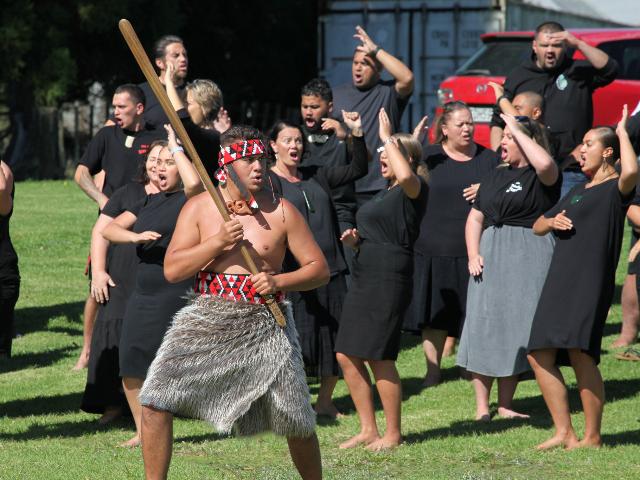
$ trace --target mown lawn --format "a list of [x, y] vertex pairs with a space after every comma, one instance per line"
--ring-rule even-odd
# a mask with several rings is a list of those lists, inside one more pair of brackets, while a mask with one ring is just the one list
[[[86, 374], [71, 371], [81, 346], [81, 315], [87, 288], [82, 272], [88, 249], [89, 232], [97, 210], [71, 181], [24, 182], [17, 185], [15, 214], [12, 223], [12, 235], [20, 257], [22, 292], [17, 311], [17, 327], [20, 337], [14, 341], [14, 358], [0, 364], [0, 479], [117, 479], [143, 478], [141, 452], [115, 446], [131, 436], [134, 425], [124, 420], [107, 427], [98, 427], [95, 416], [78, 411]], [[532, 447], [549, 436], [551, 423], [534, 381], [523, 382], [518, 389], [515, 408], [532, 414], [530, 421], [495, 420], [486, 426], [473, 423], [474, 406], [471, 385], [457, 377], [453, 358], [445, 358], [445, 383], [435, 388], [423, 391], [419, 387], [425, 363], [416, 339], [408, 336], [398, 362], [404, 387], [403, 424], [406, 443], [391, 453], [372, 454], [364, 450], [339, 451], [337, 445], [357, 430], [357, 419], [343, 381], [337, 386], [337, 405], [349, 415], [335, 423], [321, 423], [318, 429], [326, 478], [346, 479], [640, 479], [640, 364], [615, 360], [610, 346], [620, 327], [620, 305], [614, 305], [606, 332], [602, 365], [608, 397], [603, 428], [605, 447], [599, 450], [535, 452]], [[283, 439], [269, 435], [247, 440], [219, 436], [204, 422], [178, 419], [175, 423], [175, 451], [170, 475], [175, 479], [296, 479]], [[578, 432], [584, 429], [573, 375], [566, 369], [565, 376], [572, 386], [571, 403]], [[623, 280], [624, 262], [618, 272], [618, 284]], [[311, 385], [312, 394], [317, 392], [317, 385]]]

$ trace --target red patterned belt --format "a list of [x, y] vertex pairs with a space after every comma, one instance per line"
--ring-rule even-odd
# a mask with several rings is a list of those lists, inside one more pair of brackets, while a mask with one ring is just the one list
[[[213, 295], [230, 301], [241, 302], [245, 302], [255, 304], [266, 304], [266, 299], [257, 292], [254, 287], [249, 274], [232, 274], [204, 272], [200, 272], [196, 275], [194, 289], [195, 293], [202, 295]], [[285, 292], [279, 291], [274, 294], [276, 302], [281, 302], [285, 300]]]

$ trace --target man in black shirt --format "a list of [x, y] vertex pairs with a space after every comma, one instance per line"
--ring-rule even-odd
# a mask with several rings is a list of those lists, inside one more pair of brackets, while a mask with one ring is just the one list
[[[325, 79], [316, 78], [307, 83], [301, 90], [301, 113], [303, 121], [301, 128], [305, 138], [305, 148], [302, 160], [302, 165], [313, 165], [321, 167], [328, 167], [348, 164], [350, 160], [346, 142], [345, 143], [346, 133], [339, 121], [329, 117], [333, 111], [333, 99], [331, 87]], [[355, 213], [356, 207], [354, 185], [349, 185], [335, 189], [332, 193], [340, 226], [340, 233], [355, 226]]]
[[[373, 157], [368, 174], [356, 182], [355, 186], [357, 203], [360, 205], [387, 186], [387, 182], [381, 177], [378, 148], [381, 144], [378, 133], [378, 115], [381, 108], [385, 109], [391, 121], [393, 132], [398, 131], [400, 119], [414, 88], [414, 76], [410, 69], [401, 61], [377, 45], [359, 25], [354, 36], [361, 42], [354, 53], [352, 65], [352, 83], [339, 86], [333, 90], [334, 109], [337, 113], [343, 111], [356, 111], [361, 115], [367, 148]], [[380, 76], [383, 69], [387, 70], [394, 80], [382, 81]]]
[[[618, 64], [603, 51], [578, 39], [556, 22], [546, 22], [537, 27], [532, 46], [532, 57], [517, 67], [507, 76], [504, 86], [504, 95], [511, 100], [518, 93], [524, 91], [535, 91], [544, 97], [545, 107], [542, 121], [559, 141], [557, 157], [561, 162], [580, 144], [585, 133], [592, 127], [593, 117], [592, 93], [596, 89], [607, 85], [615, 79], [618, 69]], [[572, 184], [586, 180], [576, 163], [572, 162], [563, 176], [563, 191]], [[499, 109], [495, 109], [491, 124], [492, 146], [494, 139], [501, 136], [504, 124], [499, 117]], [[573, 60], [572, 49], [578, 49], [584, 56], [586, 60]]]
[[[138, 170], [140, 163], [144, 161], [149, 145], [155, 140], [161, 139], [166, 137], [165, 131], [152, 128], [146, 124], [143, 117], [145, 108], [145, 96], [140, 87], [132, 84], [125, 84], [116, 89], [113, 97], [114, 119], [116, 124], [102, 127], [91, 141], [85, 153], [77, 166], [74, 179], [83, 191], [102, 208], [106, 203], [111, 193], [121, 186], [133, 180]], [[92, 177], [102, 170], [105, 172], [104, 186], [101, 192], [96, 186]]]

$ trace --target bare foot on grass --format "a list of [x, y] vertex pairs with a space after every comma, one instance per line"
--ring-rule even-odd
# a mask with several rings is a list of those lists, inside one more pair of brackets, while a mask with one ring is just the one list
[[571, 432], [567, 434], [557, 433], [552, 437], [544, 442], [543, 442], [535, 447], [537, 451], [544, 451], [563, 446], [567, 449], [570, 450], [576, 447], [579, 442], [577, 437], [576, 437], [575, 433]]
[[527, 419], [531, 417], [527, 414], [523, 414], [507, 408], [502, 407], [498, 407], [498, 416], [502, 418], [511, 419], [518, 418]]
[[383, 451], [394, 449], [400, 445], [402, 441], [400, 436], [386, 436], [386, 435], [373, 442], [368, 444], [365, 448], [370, 451], [374, 452], [378, 452]]
[[585, 438], [582, 440], [566, 446], [566, 450], [572, 450], [580, 448], [600, 448], [602, 445], [601, 437], [597, 436], [599, 437], [593, 438]]
[[137, 447], [141, 445], [141, 441], [139, 436], [137, 435], [136, 435], [127, 441], [119, 444], [120, 447], [129, 448], [133, 448]]
[[86, 351], [83, 349], [80, 354], [78, 359], [76, 363], [72, 369], [72, 371], [79, 371], [84, 369], [87, 368], [89, 360], [89, 351]]
[[376, 431], [372, 433], [361, 433], [352, 437], [339, 445], [339, 449], [345, 449], [354, 448], [360, 445], [368, 445], [380, 439], [379, 435]]

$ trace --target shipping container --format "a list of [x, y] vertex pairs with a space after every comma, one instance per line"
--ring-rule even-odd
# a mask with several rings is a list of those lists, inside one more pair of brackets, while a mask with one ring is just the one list
[[[546, 20], [558, 21], [568, 28], [600, 27], [605, 28], [619, 27], [624, 25], [605, 19], [596, 17], [597, 13], [584, 2], [572, 2], [578, 6], [574, 12], [553, 10], [548, 7], [558, 4], [552, 0], [534, 0], [526, 1], [504, 0], [460, 0], [455, 2], [446, 0], [351, 1], [338, 0], [322, 2], [318, 25], [318, 62], [319, 74], [325, 78], [334, 86], [351, 81], [351, 61], [354, 50], [358, 43], [353, 37], [355, 25], [361, 25], [378, 45], [392, 53], [408, 65], [415, 74], [415, 89], [403, 118], [402, 128], [408, 132], [424, 113], [432, 116], [437, 103], [436, 91], [443, 80], [454, 73], [467, 59], [481, 47], [480, 35], [488, 32], [510, 30], [530, 30]], [[389, 78], [386, 72], [382, 78]]]

